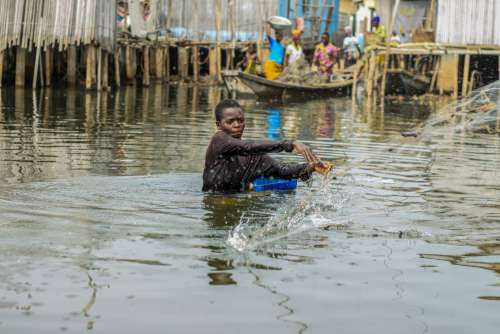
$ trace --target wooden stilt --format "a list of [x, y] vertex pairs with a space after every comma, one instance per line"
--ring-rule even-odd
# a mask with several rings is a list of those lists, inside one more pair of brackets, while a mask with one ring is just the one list
[[75, 45], [70, 45], [68, 48], [67, 54], [68, 58], [67, 63], [67, 81], [69, 85], [75, 85], [77, 81], [76, 73], [78, 72], [76, 71], [77, 65], [77, 50]]
[[186, 80], [188, 76], [188, 68], [189, 64], [188, 49], [184, 47], [178, 47], [178, 69], [179, 75], [181, 80]]
[[463, 72], [462, 91], [462, 97], [466, 96], [468, 91], [469, 78], [470, 60], [470, 55], [465, 55]]
[[0, 51], [0, 88], [2, 87], [3, 77], [3, 71], [4, 55], [4, 51]]
[[15, 85], [18, 87], [24, 87], [25, 85], [25, 79], [26, 57], [26, 49], [22, 48], [18, 45], [16, 52], [16, 66]]
[[163, 81], [163, 71], [164, 67], [163, 56], [163, 48], [159, 48], [156, 48], [155, 52], [156, 68], [156, 81], [159, 82]]
[[170, 64], [170, 48], [168, 44], [165, 48], [164, 52], [165, 64], [165, 78], [168, 83], [170, 80], [171, 65]]
[[217, 79], [217, 64], [218, 66], [217, 57], [217, 48], [215, 47], [211, 47], [209, 51], [209, 72], [210, 80], [212, 81], [216, 81]]
[[126, 46], [125, 52], [126, 74], [126, 79], [128, 84], [135, 84], [136, 64], [136, 50], [129, 46]]
[[458, 89], [459, 91], [458, 82], [458, 68], [459, 60], [458, 62], [459, 55], [454, 55], [455, 61], [454, 75], [454, 84], [453, 95], [454, 99], [457, 99], [458, 97]]
[[48, 88], [49, 87], [51, 86], [52, 72], [52, 70], [53, 50], [49, 47], [48, 47], [45, 52], [45, 57], [44, 62], [45, 60], [45, 84]]
[[95, 63], [94, 54], [95, 54], [94, 50], [94, 46], [90, 44], [91, 45], [87, 45], [86, 50], [86, 82], [85, 86], [88, 91], [92, 88], [93, 78], [95, 70]]
[[121, 50], [120, 47], [117, 47], [115, 51], [114, 58], [114, 71], [115, 83], [117, 87], [120, 87], [120, 54]]
[[104, 90], [108, 90], [109, 86], [109, 55], [107, 51], [104, 51], [102, 57], [103, 57], [102, 60], [102, 89]]
[[195, 45], [192, 49], [192, 53], [193, 69], [193, 80], [194, 82], [198, 82], [199, 81], [200, 71], [200, 65], [199, 52], [199, 48], [196, 46]]
[[222, 26], [221, 9], [222, 3], [221, 5], [221, 0], [215, 0], [215, 16], [216, 38], [216, 57], [217, 61], [216, 76], [218, 82], [222, 82], [222, 74], [221, 76], [222, 68], [221, 50], [220, 39], [220, 34]]
[[100, 91], [101, 91], [102, 87], [102, 48], [99, 46], [97, 49], [97, 90]]
[[352, 111], [354, 112], [356, 109], [356, 99], [357, 83], [359, 67], [354, 70], [353, 82], [351, 94], [352, 100]]
[[143, 49], [143, 86], [149, 86], [150, 84], [150, 68], [149, 70], [150, 59], [149, 54], [150, 54], [149, 50], [149, 46], [144, 46]]
[[441, 59], [441, 57], [438, 57], [434, 63], [434, 67], [433, 74], [431, 82], [429, 89], [429, 93], [433, 93], [434, 92], [437, 81], [438, 74], [440, 69]]

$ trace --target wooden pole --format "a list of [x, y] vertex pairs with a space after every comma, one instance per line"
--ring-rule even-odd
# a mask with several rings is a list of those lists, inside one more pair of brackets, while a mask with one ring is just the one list
[[125, 52], [126, 74], [126, 79], [129, 84], [135, 84], [136, 65], [135, 54], [132, 54], [136, 52], [132, 47], [128, 46], [126, 46]]
[[222, 67], [221, 56], [220, 38], [221, 24], [221, 0], [215, 0], [215, 9], [216, 31], [216, 48], [217, 70], [216, 74], [217, 78], [217, 81], [220, 82], [222, 81], [221, 70], [222, 70], [221, 65]]
[[216, 52], [217, 48], [213, 47], [211, 47], [209, 51], [209, 72], [210, 80], [212, 81], [216, 81], [217, 77], [217, 59]]
[[92, 88], [93, 78], [93, 72], [95, 72], [94, 65], [95, 67], [94, 58], [94, 54], [95, 54], [93, 45], [89, 44], [86, 48], [86, 82], [85, 86], [88, 91]]
[[170, 54], [170, 48], [168, 44], [167, 45], [164, 50], [165, 66], [165, 78], [168, 83], [170, 80], [171, 67]]
[[108, 80], [109, 74], [109, 68], [108, 70], [109, 64], [109, 55], [106, 50], [103, 52], [102, 67], [102, 89], [104, 90], [108, 90], [109, 86], [109, 78]]
[[149, 86], [150, 84], [150, 76], [149, 63], [150, 59], [149, 54], [149, 46], [144, 46], [143, 49], [143, 86]]
[[188, 68], [189, 64], [188, 49], [185, 47], [178, 46], [178, 63], [179, 75], [181, 80], [186, 80], [188, 76]]
[[70, 45], [67, 52], [68, 56], [67, 67], [67, 80], [69, 85], [73, 85], [76, 84], [77, 79], [76, 75], [77, 59], [77, 53], [76, 46], [74, 45]]
[[464, 97], [467, 95], [468, 89], [469, 78], [470, 60], [470, 55], [465, 55], [464, 65], [463, 72], [462, 91], [462, 97]]
[[45, 84], [48, 88], [49, 87], [51, 86], [52, 72], [52, 65], [53, 53], [51, 48], [49, 47], [48, 47], [45, 52]]
[[100, 91], [101, 91], [102, 87], [102, 49], [100, 45], [97, 49], [97, 90]]
[[16, 52], [16, 66], [15, 85], [18, 87], [24, 87], [25, 83], [25, 78], [26, 56], [26, 49], [22, 48], [23, 47], [18, 46]]
[[458, 61], [459, 55], [455, 55], [452, 57], [454, 57], [456, 61], [456, 66], [455, 64], [453, 73], [454, 79], [454, 84], [453, 95], [454, 99], [457, 99], [458, 97], [458, 89], [459, 91], [458, 82], [458, 69], [459, 59]]
[[[386, 41], [386, 46], [387, 44], [384, 61], [384, 65], [380, 90], [380, 97], [381, 99], [385, 98], [385, 94], [387, 74], [389, 64], [390, 56], [390, 45], [389, 41]], [[390, 28], [387, 34], [391, 35], [392, 33], [393, 27], [396, 17], [399, 8], [400, 0], [396, 0], [395, 4], [394, 5], [390, 24]]]
[[356, 95], [357, 85], [358, 73], [360, 69], [361, 68], [355, 68], [354, 72], [352, 89], [351, 93], [352, 101], [352, 111], [354, 112], [356, 108]]
[[4, 55], [4, 51], [0, 51], [0, 88], [2, 87], [3, 77], [3, 71]]
[[200, 71], [200, 66], [199, 51], [199, 47], [195, 46], [192, 49], [193, 73], [193, 78], [194, 82], [198, 82], [199, 81]]
[[159, 47], [155, 49], [155, 58], [156, 62], [155, 66], [156, 70], [156, 81], [159, 82], [163, 81], [163, 70], [164, 66], [163, 57], [163, 48]]
[[439, 57], [435, 62], [434, 70], [431, 82], [429, 89], [429, 93], [433, 93], [434, 92], [437, 81], [438, 74], [440, 69], [441, 61], [441, 57]]
[[121, 48], [119, 47], [117, 47], [115, 51], [114, 58], [114, 69], [115, 83], [117, 87], [120, 87], [120, 56]]
[[[36, 89], [37, 85], [38, 77], [38, 72], [39, 74], [38, 68], [40, 65], [40, 59], [41, 47], [40, 43], [41, 35], [41, 29], [39, 29], [37, 41], [37, 47], [36, 54], [34, 71], [32, 87], [34, 88], [32, 89]], [[1, 87], [1, 82], [0, 85]]]
[[233, 69], [234, 67], [234, 62], [236, 43], [236, 25], [235, 18], [236, 20], [235, 9], [235, 5], [234, 7], [235, 0], [228, 0], [228, 6], [230, 22], [229, 21], [230, 26], [231, 42], [231, 47], [229, 50], [227, 57], [227, 68], [229, 69]]
[[257, 6], [255, 13], [256, 13], [256, 22], [258, 27], [257, 44], [257, 56], [259, 60], [263, 63], [262, 39], [263, 31], [262, 17], [261, 10], [262, 6], [260, 0], [257, 0], [256, 6]]

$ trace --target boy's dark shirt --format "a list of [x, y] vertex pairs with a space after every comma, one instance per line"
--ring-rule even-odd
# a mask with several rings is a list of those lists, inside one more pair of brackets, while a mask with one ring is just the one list
[[222, 131], [218, 131], [212, 138], [206, 152], [205, 168], [203, 175], [203, 191], [230, 192], [244, 191], [249, 183], [259, 177], [277, 177], [287, 179], [299, 178], [306, 179], [310, 177], [311, 173], [307, 170], [308, 164], [282, 164], [270, 157], [266, 153], [286, 151], [293, 152], [293, 141], [271, 141], [251, 142], [235, 138]]

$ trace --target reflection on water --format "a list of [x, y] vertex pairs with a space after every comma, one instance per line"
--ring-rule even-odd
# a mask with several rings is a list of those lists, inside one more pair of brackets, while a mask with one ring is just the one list
[[[224, 196], [200, 192], [205, 149], [216, 127], [212, 109], [224, 95], [219, 88], [182, 85], [174, 86], [128, 87], [110, 94], [87, 93], [77, 90], [45, 90], [35, 95], [31, 90], [14, 89], [1, 91], [0, 141], [0, 332], [27, 332], [36, 324], [41, 333], [87, 329], [102, 333], [117, 331], [134, 333], [145, 328], [125, 315], [132, 313], [147, 323], [148, 332], [284, 332], [354, 332], [379, 331], [374, 324], [389, 324], [383, 332], [474, 332], [480, 325], [483, 333], [495, 333], [498, 310], [498, 280], [500, 229], [500, 137], [491, 135], [460, 133], [448, 128], [420, 138], [403, 138], [400, 133], [422, 127], [434, 109], [424, 105], [387, 103], [384, 110], [351, 110], [351, 99], [331, 99], [272, 106], [245, 99], [247, 126], [245, 137], [252, 139], [299, 139], [312, 146], [322, 159], [334, 162], [334, 178], [325, 181], [316, 176], [311, 184], [301, 184], [296, 191], [277, 193], [252, 193]], [[236, 230], [245, 241], [240, 253], [226, 241]], [[299, 163], [303, 158], [292, 154], [280, 154], [276, 158]]]

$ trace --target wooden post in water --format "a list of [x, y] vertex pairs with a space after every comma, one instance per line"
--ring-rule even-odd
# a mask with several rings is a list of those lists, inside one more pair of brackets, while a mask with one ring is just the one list
[[0, 51], [0, 88], [2, 87], [3, 77], [3, 72], [4, 56], [4, 51]]
[[86, 82], [85, 86], [88, 91], [92, 88], [94, 72], [95, 72], [95, 52], [94, 47], [92, 44], [88, 44], [86, 48]]
[[[382, 76], [382, 80], [380, 88], [380, 98], [383, 99], [385, 98], [385, 93], [387, 73], [389, 65], [390, 57], [390, 44], [388, 40], [386, 40], [386, 49], [384, 63], [383, 71]], [[400, 1], [401, 0], [396, 0], [396, 2], [394, 5], [389, 29], [390, 30], [386, 33], [390, 35], [385, 38], [389, 39], [391, 37], [389, 37], [392, 33], [393, 27], [399, 7]]]
[[441, 57], [440, 56], [436, 56], [436, 61], [435, 59], [434, 65], [433, 74], [430, 86], [429, 87], [429, 93], [433, 93], [435, 89], [437, 81], [438, 74], [440, 69], [441, 59]]
[[150, 59], [149, 54], [149, 46], [144, 46], [143, 49], [143, 86], [149, 86], [150, 84], [150, 74], [149, 63]]
[[217, 64], [216, 77], [218, 82], [221, 82], [222, 80], [221, 72], [222, 68], [221, 69], [222, 64], [221, 57], [220, 36], [221, 26], [221, 0], [215, 0], [215, 9], [216, 31], [216, 54]]
[[136, 64], [135, 58], [135, 54], [136, 50], [131, 47], [127, 45], [125, 51], [126, 76], [127, 83], [130, 84], [135, 84]]
[[69, 85], [75, 85], [77, 81], [77, 76], [76, 78], [77, 72], [76, 70], [77, 66], [77, 50], [75, 45], [70, 45], [68, 48], [67, 54], [68, 58], [67, 63], [67, 81]]
[[194, 82], [198, 82], [199, 81], [200, 73], [200, 65], [199, 52], [199, 48], [198, 46], [194, 46], [192, 49], [192, 53], [193, 71], [193, 80]]
[[459, 56], [458, 54], [453, 56], [455, 59], [456, 64], [454, 67], [454, 73], [453, 71], [454, 78], [454, 82], [453, 95], [454, 99], [458, 99], [458, 92], [459, 88], [458, 81], [458, 75], [459, 71], [458, 67], [459, 61]]
[[170, 80], [171, 67], [170, 54], [170, 48], [168, 43], [164, 50], [165, 66], [165, 78], [168, 83]]
[[464, 97], [467, 95], [468, 89], [469, 79], [470, 59], [470, 55], [468, 54], [466, 55], [465, 55], [463, 72], [462, 91], [462, 97]]
[[187, 79], [188, 75], [188, 67], [189, 65], [188, 48], [179, 46], [177, 50], [178, 50], [178, 68], [179, 76], [182, 81]]
[[121, 48], [119, 47], [117, 47], [114, 54], [114, 74], [116, 87], [120, 87], [120, 56]]
[[105, 51], [103, 52], [102, 67], [102, 89], [104, 90], [108, 90], [109, 86], [109, 55], [107, 51]]
[[51, 86], [52, 72], [52, 68], [53, 52], [52, 48], [48, 47], [47, 46], [45, 53], [45, 84], [48, 88], [49, 87]]
[[360, 69], [361, 68], [355, 68], [353, 78], [353, 83], [351, 92], [352, 102], [352, 111], [354, 112], [356, 108], [356, 97], [357, 85], [358, 73]]
[[24, 87], [25, 85], [25, 79], [26, 57], [26, 49], [22, 48], [21, 46], [17, 46], [16, 51], [16, 66], [15, 83], [16, 87]]
[[97, 82], [96, 80], [97, 86], [97, 90], [100, 91], [101, 91], [102, 87], [102, 49], [100, 45], [97, 49]]
[[210, 80], [212, 81], [216, 81], [217, 79], [217, 64], [216, 47], [211, 46], [209, 50], [209, 72]]
[[163, 80], [163, 70], [164, 66], [163, 57], [163, 48], [159, 47], [155, 49], [155, 55], [156, 65], [155, 63], [156, 71], [156, 81], [158, 82], [162, 82]]

